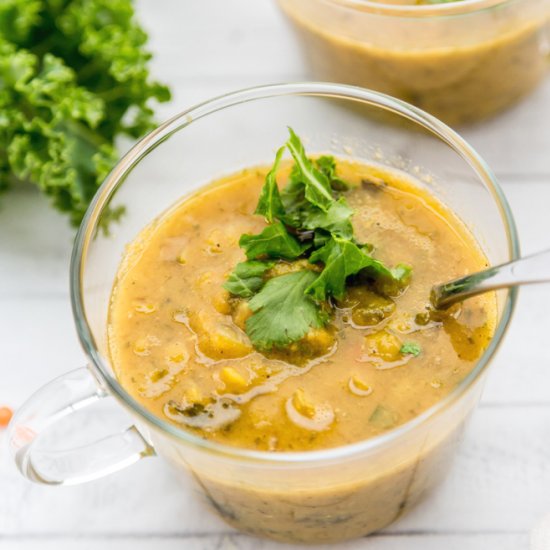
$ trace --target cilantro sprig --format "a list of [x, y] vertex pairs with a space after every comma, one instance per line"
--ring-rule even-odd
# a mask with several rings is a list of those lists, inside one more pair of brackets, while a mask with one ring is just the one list
[[256, 295], [250, 300], [249, 305], [254, 314], [246, 321], [246, 331], [254, 345], [260, 349], [269, 349], [274, 346], [283, 347], [302, 338], [312, 328], [318, 328], [324, 326], [328, 320], [328, 315], [320, 309], [318, 304], [306, 293], [307, 288], [315, 281], [317, 274], [309, 269], [295, 272], [271, 278]]
[[[310, 330], [324, 327], [330, 320], [331, 298], [343, 298], [349, 277], [358, 275], [371, 281], [379, 292], [392, 296], [398, 294], [408, 285], [411, 275], [410, 267], [400, 264], [394, 268], [389, 268], [371, 255], [372, 248], [355, 240], [351, 219], [354, 214], [343, 195], [351, 186], [337, 176], [335, 159], [330, 156], [322, 156], [314, 160], [308, 158], [300, 138], [289, 128], [290, 136], [286, 144], [277, 151], [274, 164], [266, 177], [255, 212], [264, 217], [268, 225], [257, 235], [243, 234], [239, 242], [248, 260], [238, 264], [228, 278], [224, 286], [233, 296], [247, 300], [252, 313], [245, 323], [246, 331], [253, 345], [263, 351], [284, 347], [303, 338]], [[286, 148], [294, 160], [287, 185], [280, 191], [275, 178]], [[281, 262], [297, 261], [297, 270], [277, 275], [274, 266]], [[311, 270], [303, 266], [304, 259], [311, 264]]]

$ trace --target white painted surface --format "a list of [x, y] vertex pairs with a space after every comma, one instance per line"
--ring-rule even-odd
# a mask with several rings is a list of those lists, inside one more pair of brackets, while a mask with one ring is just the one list
[[[515, 550], [529, 548], [530, 532], [537, 526], [532, 542], [545, 540], [550, 505], [550, 287], [522, 290], [514, 324], [494, 363], [486, 391], [449, 478], [425, 503], [381, 534], [337, 547], [347, 550], [365, 549], [372, 550]], [[84, 486], [56, 489], [29, 484], [17, 474], [4, 446], [0, 446], [0, 550], [85, 550], [97, 548], [123, 550], [271, 550], [284, 547], [237, 534], [200, 506], [175, 483], [168, 469], [157, 459], [149, 459], [123, 472]], [[68, 297], [68, 265], [73, 234], [63, 219], [46, 207], [45, 201], [31, 190], [22, 189], [2, 197], [0, 213], [0, 344], [2, 352], [0, 402], [16, 408], [31, 392], [56, 375], [85, 364], [75, 336]], [[161, 118], [211, 96], [250, 85], [306, 79], [307, 74], [288, 29], [271, 0], [140, 0], [140, 16], [150, 32], [156, 76], [171, 85], [175, 93], [173, 103], [160, 109]], [[527, 252], [550, 246], [550, 78], [524, 102], [496, 119], [463, 132], [500, 177], [518, 223], [523, 249]]]

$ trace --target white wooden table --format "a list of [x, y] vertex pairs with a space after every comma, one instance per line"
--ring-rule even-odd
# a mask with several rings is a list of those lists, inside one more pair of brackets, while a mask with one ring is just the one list
[[[530, 533], [550, 512], [550, 287], [523, 290], [512, 328], [494, 364], [485, 393], [449, 479], [422, 505], [383, 532], [369, 538], [338, 546], [347, 550], [442, 550], [516, 550], [530, 547]], [[0, 446], [0, 550], [82, 550], [87, 549], [146, 550], [275, 549], [278, 545], [237, 534], [179, 490], [166, 466], [158, 459], [148, 459], [127, 470], [91, 484], [68, 488], [48, 488], [26, 482], [15, 470], [5, 446]], [[32, 391], [55, 376], [84, 364], [85, 359], [75, 337], [68, 296], [68, 266], [73, 232], [36, 192], [25, 188], [0, 198], [0, 403], [16, 408]], [[213, 95], [250, 85], [307, 79], [308, 74], [299, 57], [293, 38], [271, 0], [140, 0], [138, 7], [141, 19], [150, 32], [155, 74], [174, 88], [174, 102], [159, 109], [160, 119]], [[550, 78], [535, 93], [505, 115], [463, 133], [494, 168], [507, 194], [518, 224], [525, 253], [550, 246]]]

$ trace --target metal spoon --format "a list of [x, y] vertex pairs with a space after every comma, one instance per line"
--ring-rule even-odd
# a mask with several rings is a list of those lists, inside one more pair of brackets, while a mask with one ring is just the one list
[[550, 282], [550, 249], [504, 264], [491, 267], [485, 270], [470, 274], [452, 281], [434, 286], [431, 292], [431, 301], [433, 306], [438, 309], [445, 309], [454, 304], [476, 295], [487, 292], [521, 285]]

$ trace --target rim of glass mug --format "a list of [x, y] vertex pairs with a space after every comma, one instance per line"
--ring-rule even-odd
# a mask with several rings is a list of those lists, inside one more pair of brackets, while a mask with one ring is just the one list
[[524, 0], [472, 0], [448, 1], [439, 3], [419, 5], [415, 4], [409, 4], [409, 5], [386, 3], [374, 0], [325, 0], [330, 3], [337, 4], [350, 9], [357, 11], [379, 15], [383, 15], [415, 18], [436, 17], [438, 16], [445, 17], [452, 15], [464, 15], [490, 9], [523, 1]]
[[516, 228], [508, 203], [492, 172], [485, 162], [457, 133], [434, 117], [415, 107], [389, 96], [354, 86], [317, 82], [305, 82], [255, 87], [223, 95], [197, 105], [173, 117], [143, 138], [126, 153], [110, 173], [98, 191], [86, 213], [76, 237], [71, 260], [70, 275], [72, 308], [78, 336], [86, 354], [108, 386], [108, 391], [119, 398], [136, 413], [157, 428], [190, 445], [233, 458], [282, 464], [287, 463], [318, 462], [345, 457], [378, 448], [412, 431], [430, 418], [451, 405], [476, 381], [489, 363], [501, 342], [510, 321], [517, 295], [516, 288], [508, 291], [503, 307], [501, 318], [491, 342], [472, 371], [443, 399], [413, 419], [386, 433], [369, 439], [339, 447], [316, 451], [272, 453], [229, 446], [204, 439], [167, 422], [149, 411], [128, 394], [117, 380], [110, 373], [98, 351], [85, 314], [81, 284], [89, 244], [95, 233], [101, 214], [118, 187], [137, 163], [171, 135], [205, 116], [241, 103], [281, 96], [294, 95], [339, 98], [369, 104], [397, 114], [419, 124], [445, 142], [469, 164], [486, 186], [498, 207], [505, 225], [510, 259], [515, 259], [520, 252]]

